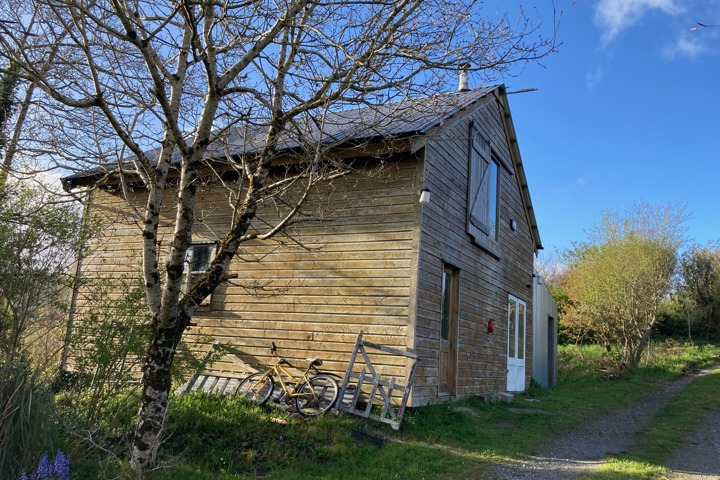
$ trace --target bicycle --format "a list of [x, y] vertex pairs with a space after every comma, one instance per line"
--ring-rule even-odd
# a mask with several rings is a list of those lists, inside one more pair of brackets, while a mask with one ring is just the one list
[[[308, 359], [308, 365], [299, 379], [292, 375], [284, 366], [294, 367], [284, 358], [277, 355], [274, 341], [270, 350], [276, 358], [276, 363], [263, 373], [255, 373], [245, 378], [237, 387], [235, 395], [257, 403], [263, 406], [271, 397], [275, 389], [275, 375], [283, 392], [277, 402], [285, 401], [288, 405], [294, 402], [295, 408], [299, 414], [306, 417], [319, 415], [330, 410], [337, 399], [339, 391], [337, 381], [329, 375], [321, 374], [317, 368], [323, 364], [322, 360], [316, 358]], [[312, 378], [308, 375], [311, 369], [315, 374]]]

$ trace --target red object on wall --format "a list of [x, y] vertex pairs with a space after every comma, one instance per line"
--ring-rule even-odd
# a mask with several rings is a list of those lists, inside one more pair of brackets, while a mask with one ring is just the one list
[[493, 320], [489, 320], [488, 322], [487, 329], [487, 333], [494, 333], [494, 322]]

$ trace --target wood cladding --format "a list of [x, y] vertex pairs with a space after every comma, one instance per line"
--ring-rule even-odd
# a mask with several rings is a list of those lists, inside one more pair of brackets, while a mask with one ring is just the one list
[[[281, 355], [301, 365], [306, 357], [318, 357], [324, 360], [323, 370], [343, 375], [359, 331], [364, 331], [366, 340], [406, 350], [416, 201], [415, 185], [417, 159], [406, 155], [386, 168], [388, 175], [375, 179], [357, 175], [336, 179], [305, 206], [305, 210], [321, 214], [327, 221], [302, 222], [293, 226], [287, 234], [267, 241], [255, 240], [243, 244], [228, 272], [236, 277], [218, 287], [212, 296], [210, 310], [196, 312], [192, 321], [197, 325], [187, 330], [185, 338], [199, 354], [209, 347], [207, 340], [216, 340], [231, 347], [235, 361], [221, 360], [213, 368], [223, 372], [242, 375], [271, 363], [268, 348], [274, 341]], [[139, 278], [141, 243], [140, 231], [122, 196], [108, 191], [94, 193], [92, 213], [105, 221], [104, 235], [96, 240], [96, 249], [83, 262], [85, 278], [110, 277], [121, 274]], [[220, 190], [205, 187], [198, 194], [193, 241], [215, 240], [227, 230], [232, 213]], [[375, 364], [385, 374], [404, 377], [407, 360], [382, 355]], [[170, 211], [162, 211], [163, 223], [159, 233], [162, 254], [172, 235], [170, 219], [175, 215]], [[258, 211], [258, 224], [276, 217], [273, 205]], [[131, 200], [137, 204], [145, 202], [143, 191], [136, 191]]]
[[[347, 175], [317, 189], [304, 209], [321, 219], [296, 223], [285, 234], [267, 241], [255, 240], [243, 244], [229, 270], [235, 278], [219, 286], [212, 295], [210, 307], [194, 314], [194, 325], [186, 334], [186, 339], [201, 356], [214, 339], [230, 347], [231, 354], [213, 366], [219, 373], [241, 375], [272, 363], [268, 348], [275, 341], [279, 354], [301, 365], [306, 357], [321, 357], [325, 362], [322, 369], [343, 376], [359, 330], [365, 332], [365, 340], [400, 349], [412, 349], [419, 357], [411, 402], [412, 407], [445, 399], [439, 392], [439, 368], [443, 265], [449, 265], [458, 271], [458, 288], [455, 391], [458, 396], [483, 395], [506, 390], [508, 294], [527, 302], [528, 319], [532, 319], [532, 261], [534, 244], [516, 174], [508, 166], [514, 167], [498, 101], [489, 96], [486, 101], [462, 112], [437, 131], [414, 154], [402, 153], [386, 160], [381, 175]], [[141, 229], [122, 195], [106, 190], [93, 193], [91, 213], [106, 222], [101, 237], [96, 239], [94, 252], [82, 261], [84, 279], [124, 276], [140, 280]], [[491, 249], [476, 242], [466, 233], [468, 182], [468, 147], [471, 122], [489, 142], [503, 168], [499, 168], [499, 201], [497, 237]], [[209, 185], [198, 188], [194, 241], [216, 241], [228, 228], [232, 212], [221, 188]], [[405, 359], [383, 355], [373, 364], [385, 375], [406, 376], [408, 363]], [[171, 238], [174, 210], [162, 210], [159, 235], [161, 256], [166, 252]], [[258, 212], [256, 226], [279, 218], [275, 205], [264, 204]], [[531, 371], [532, 321], [527, 321], [527, 381]], [[417, 201], [421, 185], [432, 191], [432, 203], [421, 206]], [[142, 207], [146, 196], [138, 188], [128, 200]], [[495, 321], [495, 333], [487, 334], [487, 320]], [[509, 229], [511, 219], [517, 221], [517, 231]]]
[[[426, 143], [424, 163], [424, 186], [435, 192], [432, 203], [423, 209], [418, 268], [417, 313], [414, 333], [417, 352], [423, 360], [416, 377], [416, 389], [413, 401], [416, 405], [438, 399], [438, 374], [440, 337], [440, 281], [444, 262], [460, 270], [460, 300], [458, 312], [457, 365], [457, 396], [485, 394], [505, 390], [507, 362], [507, 296], [511, 294], [526, 301], [531, 312], [532, 290], [526, 287], [531, 283], [533, 245], [516, 176], [505, 168], [498, 169], [500, 189], [499, 200], [497, 246], [490, 250], [476, 244], [466, 232], [469, 146], [469, 127], [470, 121], [490, 141], [493, 152], [504, 165], [513, 165], [508, 146], [499, 106], [493, 101], [467, 115], [447, 128], [434, 141]], [[531, 332], [528, 326], [526, 358], [530, 358]], [[495, 321], [495, 333], [487, 334], [487, 320]], [[508, 228], [511, 218], [518, 222], [517, 232]], [[527, 365], [526, 371], [531, 372], [531, 366]]]

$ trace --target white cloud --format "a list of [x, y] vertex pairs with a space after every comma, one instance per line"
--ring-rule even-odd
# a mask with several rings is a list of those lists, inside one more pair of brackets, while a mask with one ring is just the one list
[[576, 192], [583, 189], [591, 184], [595, 180], [595, 175], [587, 175], [589, 176], [579, 177], [572, 181], [561, 186], [554, 191], [555, 194], [564, 194], [572, 192]]
[[587, 73], [586, 78], [586, 85], [588, 89], [592, 89], [601, 83], [604, 78], [605, 74], [605, 69], [601, 66], [596, 66], [592, 71]]
[[674, 44], [666, 46], [663, 50], [663, 57], [667, 60], [672, 60], [679, 56], [684, 56], [693, 58], [705, 53], [708, 51], [707, 47], [701, 43], [699, 39], [686, 36], [681, 36]]
[[599, 0], [595, 8], [595, 22], [603, 31], [603, 41], [607, 43], [622, 31], [634, 25], [641, 20], [644, 15], [654, 10], [658, 10], [669, 15], [676, 15], [684, 11], [678, 4], [678, 0]]
[[589, 178], [590, 177], [579, 177], [581, 178], [577, 178], [575, 182], [575, 185], [580, 187], [584, 187], [588, 184]]

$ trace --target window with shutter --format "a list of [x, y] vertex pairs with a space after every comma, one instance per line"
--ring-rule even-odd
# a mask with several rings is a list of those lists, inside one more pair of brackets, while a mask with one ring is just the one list
[[495, 241], [497, 232], [498, 190], [498, 163], [493, 157], [490, 143], [475, 127], [471, 125], [471, 138], [469, 152], [469, 172], [467, 218], [467, 231], [477, 243], [484, 245], [486, 240]]

